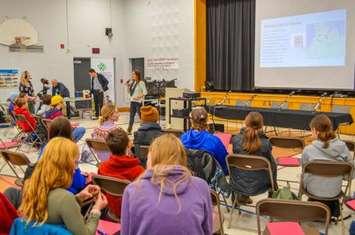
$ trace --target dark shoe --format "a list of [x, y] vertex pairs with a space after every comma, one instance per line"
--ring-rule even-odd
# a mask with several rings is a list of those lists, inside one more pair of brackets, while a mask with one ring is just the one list
[[94, 116], [93, 118], [92, 116], [92, 120], [98, 120], [98, 117]]
[[241, 204], [251, 204], [253, 203], [252, 199], [248, 196], [243, 195], [239, 195], [238, 198], [238, 202]]
[[127, 133], [128, 135], [132, 135], [132, 130], [131, 129], [127, 129]]

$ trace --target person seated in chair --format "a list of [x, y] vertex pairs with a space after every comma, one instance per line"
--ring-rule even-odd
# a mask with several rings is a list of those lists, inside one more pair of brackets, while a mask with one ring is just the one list
[[46, 94], [44, 95], [43, 95], [41, 99], [42, 101], [42, 103], [38, 110], [37, 109], [36, 115], [43, 117], [44, 117], [45, 113], [51, 109], [51, 100], [52, 96], [47, 94]]
[[119, 118], [119, 114], [116, 106], [112, 104], [105, 104], [101, 109], [101, 116], [99, 120], [99, 127], [95, 128], [91, 136], [92, 136], [93, 139], [101, 139], [105, 140], [108, 134], [108, 133], [117, 128], [117, 123], [116, 123]]
[[139, 157], [143, 164], [144, 166], [147, 160], [142, 157], [144, 156], [140, 156], [140, 147], [141, 145], [145, 146], [149, 146], [154, 139], [162, 134], [162, 130], [160, 125], [157, 123], [159, 120], [159, 113], [157, 109], [155, 107], [151, 106], [143, 106], [140, 108], [141, 118], [141, 124], [137, 131], [134, 134], [134, 151], [135, 155]]
[[[332, 127], [332, 124], [329, 118], [324, 114], [320, 114], [311, 119], [310, 126], [312, 132], [312, 136], [315, 140], [305, 148], [302, 154], [302, 165], [304, 166], [308, 163], [317, 160], [349, 162], [353, 164], [352, 156], [345, 143], [336, 137]], [[303, 180], [304, 186], [310, 194], [318, 197], [327, 198], [332, 198], [338, 196], [342, 189], [342, 183], [343, 177], [325, 177], [309, 174], [305, 174]], [[340, 213], [339, 203], [338, 199], [333, 201], [321, 201], [330, 207], [331, 211], [332, 217], [339, 217]]]
[[[55, 119], [55, 118], [64, 116], [62, 110], [64, 106], [64, 99], [60, 95], [56, 95], [51, 97], [51, 106], [52, 108], [46, 112], [45, 111], [44, 117], [51, 120]], [[83, 127], [77, 127], [73, 128], [73, 139], [76, 143], [77, 142], [85, 135], [86, 129]]]
[[[39, 225], [45, 223], [55, 225], [63, 225], [73, 234], [90, 235], [95, 234], [101, 214], [101, 210], [105, 208], [107, 204], [107, 199], [101, 192], [99, 187], [94, 185], [90, 185], [76, 195], [74, 195], [66, 190], [72, 182], [72, 178], [78, 161], [79, 153], [79, 148], [73, 141], [62, 137], [55, 137], [49, 141], [40, 160], [38, 162], [31, 177], [25, 181], [23, 189], [22, 201], [18, 211], [21, 216], [27, 224], [32, 223]], [[82, 216], [80, 205], [88, 199], [93, 199], [94, 203], [87, 219]]]
[[192, 128], [186, 132], [181, 136], [181, 140], [185, 148], [190, 149], [202, 150], [207, 152], [211, 154], [219, 164], [223, 171], [225, 175], [228, 175], [228, 171], [226, 162], [226, 158], [228, 153], [225, 147], [220, 139], [207, 131], [207, 127], [208, 115], [207, 111], [202, 107], [196, 107], [191, 111], [190, 115], [190, 119], [192, 124]]
[[[245, 119], [245, 127], [241, 129], [240, 133], [232, 138], [233, 149], [233, 153], [238, 154], [242, 154], [259, 156], [264, 157], [270, 162], [272, 170], [273, 178], [276, 186], [277, 172], [277, 167], [274, 159], [272, 155], [272, 146], [266, 135], [263, 132], [263, 118], [261, 114], [257, 112], [250, 112]], [[270, 178], [268, 172], [263, 171], [263, 170], [255, 172], [256, 171], [250, 172], [241, 170], [237, 170], [230, 176], [235, 175], [236, 181], [239, 186], [247, 192], [251, 194], [256, 195], [266, 191], [270, 186]], [[248, 196], [241, 194], [238, 199], [239, 202], [249, 204], [253, 202]]]
[[[106, 142], [112, 154], [108, 160], [102, 162], [99, 166], [98, 170], [98, 174], [101, 175], [113, 177], [119, 179], [132, 181], [136, 179], [144, 170], [140, 163], [138, 159], [128, 155], [128, 153], [130, 146], [130, 141], [128, 136], [126, 132], [121, 128], [117, 128], [109, 133], [106, 138]], [[121, 213], [121, 198], [116, 197], [106, 194], [109, 204], [108, 203], [109, 211], [109, 217], [116, 220], [120, 217]]]
[[26, 120], [18, 120], [16, 123], [19, 128], [24, 132], [28, 133], [29, 132], [33, 132], [36, 128], [37, 125], [35, 117], [33, 117], [28, 108], [27, 99], [24, 97], [17, 97], [15, 101], [15, 105], [14, 112], [16, 115], [23, 115]]

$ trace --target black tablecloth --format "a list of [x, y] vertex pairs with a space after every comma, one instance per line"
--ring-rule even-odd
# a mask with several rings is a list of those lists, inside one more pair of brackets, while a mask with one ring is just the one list
[[[250, 107], [228, 106], [208, 106], [207, 109], [208, 112], [216, 117], [232, 120], [244, 120], [246, 116], [249, 112], [254, 111], [261, 113], [264, 119], [264, 125], [269, 126], [297, 129], [305, 130], [309, 130], [309, 124], [312, 118], [320, 112], [307, 111], [299, 110], [284, 110], [269, 108], [256, 108]], [[323, 112], [328, 116], [332, 122], [334, 129], [337, 129], [340, 124], [351, 124], [353, 121], [352, 116], [348, 113], [343, 113]]]

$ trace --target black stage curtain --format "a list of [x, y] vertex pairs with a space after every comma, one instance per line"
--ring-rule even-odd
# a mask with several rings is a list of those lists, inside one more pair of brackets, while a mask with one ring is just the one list
[[255, 0], [207, 0], [207, 76], [206, 80], [212, 83], [217, 90], [250, 91], [254, 85], [254, 61], [255, 27]]

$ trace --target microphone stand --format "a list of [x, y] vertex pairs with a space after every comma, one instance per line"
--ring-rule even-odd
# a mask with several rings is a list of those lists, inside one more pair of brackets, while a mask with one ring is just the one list
[[288, 95], [285, 99], [285, 100], [281, 102], [278, 106], [278, 109], [281, 110], [282, 110], [284, 105], [288, 103], [289, 98], [291, 98], [296, 92], [297, 91], [292, 91], [292, 92], [288, 94]]
[[322, 94], [319, 99], [315, 106], [313, 107], [313, 111], [316, 112], [320, 111], [319, 110], [324, 97], [328, 94], [326, 92]]

